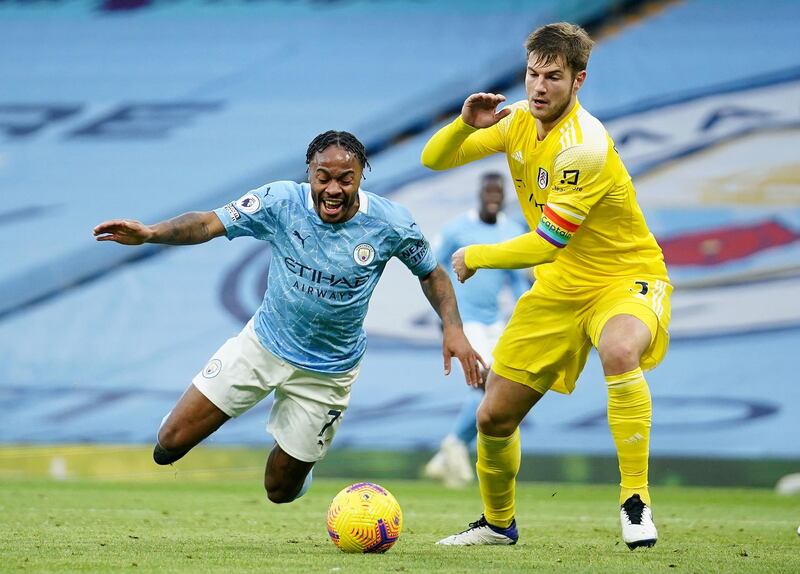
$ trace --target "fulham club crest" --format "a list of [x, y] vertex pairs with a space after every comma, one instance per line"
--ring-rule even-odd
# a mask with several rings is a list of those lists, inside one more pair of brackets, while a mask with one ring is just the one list
[[543, 190], [547, 188], [549, 181], [549, 174], [544, 168], [540, 167], [538, 173], [538, 187]]
[[356, 263], [362, 266], [367, 266], [373, 261], [375, 254], [374, 248], [369, 243], [363, 243], [358, 245], [357, 245], [353, 253], [354, 259]]

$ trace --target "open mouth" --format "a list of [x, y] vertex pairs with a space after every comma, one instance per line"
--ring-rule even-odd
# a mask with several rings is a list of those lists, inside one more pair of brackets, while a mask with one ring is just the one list
[[327, 198], [323, 199], [320, 199], [319, 205], [322, 213], [327, 216], [332, 218], [338, 216], [342, 212], [344, 205], [344, 201], [341, 199], [336, 199]]
[[534, 98], [532, 101], [535, 107], [537, 108], [541, 108], [547, 105], [547, 100], [539, 98]]

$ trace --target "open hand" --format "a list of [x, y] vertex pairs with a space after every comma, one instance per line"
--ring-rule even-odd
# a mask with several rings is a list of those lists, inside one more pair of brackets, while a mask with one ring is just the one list
[[443, 346], [444, 368], [445, 375], [449, 375], [451, 371], [451, 361], [452, 357], [456, 357], [460, 362], [465, 375], [466, 383], [473, 388], [478, 388], [485, 383], [483, 374], [488, 367], [481, 356], [473, 349], [460, 327], [452, 327], [444, 329], [443, 338]]
[[463, 121], [470, 126], [477, 128], [486, 128], [496, 124], [502, 119], [511, 113], [510, 108], [505, 108], [499, 112], [495, 112], [497, 106], [504, 102], [506, 98], [501, 94], [485, 93], [481, 92], [470, 95], [465, 101], [462, 108], [461, 116]]
[[150, 227], [138, 221], [132, 220], [110, 220], [100, 224], [93, 229], [93, 234], [97, 241], [113, 241], [127, 245], [139, 245], [146, 242], [152, 235], [153, 233]]

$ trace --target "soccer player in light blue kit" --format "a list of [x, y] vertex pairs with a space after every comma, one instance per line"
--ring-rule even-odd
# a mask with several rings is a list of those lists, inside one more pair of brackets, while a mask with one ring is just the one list
[[[453, 282], [465, 333], [473, 348], [490, 364], [493, 349], [506, 323], [500, 307], [500, 295], [504, 288], [509, 288], [515, 301], [531, 287], [526, 270], [489, 270], [476, 282]], [[447, 223], [442, 230], [435, 256], [440, 261], [449, 261], [458, 249], [474, 243], [499, 243], [525, 233], [521, 224], [502, 213], [504, 198], [504, 179], [500, 173], [490, 172], [482, 175], [479, 193], [479, 206]], [[476, 412], [483, 395], [482, 389], [473, 389], [465, 398], [451, 431], [443, 440], [439, 450], [424, 468], [424, 476], [442, 480], [448, 487], [461, 487], [472, 481], [474, 477], [468, 449], [477, 436]], [[452, 279], [456, 276], [448, 269]]]
[[268, 427], [276, 442], [267, 460], [264, 484], [269, 500], [276, 503], [292, 502], [309, 488], [312, 466], [325, 455], [348, 407], [351, 386], [357, 377], [367, 341], [362, 327], [371, 295], [389, 258], [397, 257], [419, 278], [424, 294], [444, 323], [443, 350], [445, 374], [449, 374], [452, 356], [460, 360], [468, 385], [479, 386], [482, 361], [465, 337], [450, 278], [439, 265], [409, 212], [391, 201], [359, 189], [364, 168], [369, 166], [363, 144], [349, 132], [328, 131], [316, 137], [308, 147], [309, 184], [281, 181], [267, 184], [214, 211], [188, 213], [151, 226], [130, 220], [111, 220], [94, 228], [96, 239], [134, 245], [147, 242], [180, 245], [202, 243], [223, 235], [230, 239], [249, 235], [271, 243], [273, 252], [264, 302], [241, 332], [223, 344], [200, 372], [161, 425], [153, 457], [158, 464], [169, 464], [179, 459], [231, 417], [239, 416], [271, 393], [276, 392]]

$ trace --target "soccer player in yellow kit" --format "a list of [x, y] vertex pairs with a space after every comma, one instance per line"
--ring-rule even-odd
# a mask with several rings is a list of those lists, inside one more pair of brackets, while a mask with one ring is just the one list
[[496, 347], [485, 396], [478, 411], [478, 474], [485, 513], [465, 530], [438, 542], [445, 545], [514, 544], [519, 539], [514, 516], [515, 481], [521, 454], [518, 425], [548, 389], [570, 394], [593, 345], [598, 350], [607, 383], [609, 424], [616, 446], [621, 477], [620, 512], [623, 539], [630, 548], [655, 545], [658, 533], [652, 519], [647, 475], [652, 402], [643, 372], [659, 364], [668, 346], [671, 290], [662, 252], [645, 223], [630, 177], [603, 125], [579, 105], [577, 94], [586, 77], [586, 68], [593, 42], [582, 28], [565, 22], [541, 27], [527, 38], [526, 99], [496, 112], [505, 97], [489, 93], [473, 94], [465, 100], [460, 117], [431, 137], [422, 154], [422, 163], [433, 170], [449, 169], [495, 153], [505, 152], [522, 210], [532, 232], [501, 243], [469, 246], [453, 254], [452, 266], [462, 283], [482, 268], [522, 268], [535, 266], [536, 283], [521, 299]]

